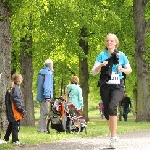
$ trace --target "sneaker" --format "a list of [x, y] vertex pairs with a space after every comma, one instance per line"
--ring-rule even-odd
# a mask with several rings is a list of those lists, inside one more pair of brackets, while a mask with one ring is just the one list
[[0, 139], [0, 144], [4, 144], [7, 143], [5, 140]]
[[21, 147], [25, 145], [25, 143], [17, 141], [16, 142], [12, 142], [14, 143], [18, 146]]
[[120, 139], [116, 136], [117, 137], [111, 137], [109, 147], [113, 149], [115, 149], [117, 147], [118, 139]]

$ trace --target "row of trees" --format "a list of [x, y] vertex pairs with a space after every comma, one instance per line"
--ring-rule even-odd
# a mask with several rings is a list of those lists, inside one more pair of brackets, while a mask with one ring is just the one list
[[133, 72], [127, 79], [126, 85], [128, 93], [134, 97], [137, 111], [137, 121], [149, 120], [150, 107], [149, 98], [149, 72], [148, 68], [149, 60], [148, 50], [150, 45], [148, 41], [150, 38], [148, 30], [150, 25], [149, 16], [149, 11], [150, 5], [149, 0], [121, 0], [101, 0], [103, 1], [93, 0], [90, 1], [86, 0], [70, 0], [70, 2], [63, 0], [60, 1], [56, 0], [21, 0], [0, 0], [0, 49], [1, 53], [0, 58], [0, 72], [2, 72], [2, 82], [0, 88], [0, 109], [1, 127], [3, 130], [7, 123], [5, 112], [4, 98], [6, 90], [10, 83], [11, 74], [15, 72], [20, 72], [23, 76], [24, 80], [21, 88], [23, 92], [25, 101], [25, 106], [28, 112], [28, 117], [23, 121], [24, 125], [34, 126], [34, 100], [36, 97], [36, 82], [37, 74], [43, 65], [43, 63], [48, 57], [54, 60], [55, 92], [56, 97], [60, 96], [64, 91], [66, 85], [69, 81], [72, 75], [78, 75], [80, 79], [80, 84], [83, 90], [84, 104], [85, 105], [84, 114], [88, 121], [88, 106], [92, 105], [92, 101], [99, 101], [99, 90], [96, 85], [99, 77], [92, 77], [91, 72], [92, 66], [98, 53], [104, 48], [104, 41], [107, 33], [111, 32], [116, 34], [120, 40], [120, 44], [119, 48], [126, 53], [130, 60]]

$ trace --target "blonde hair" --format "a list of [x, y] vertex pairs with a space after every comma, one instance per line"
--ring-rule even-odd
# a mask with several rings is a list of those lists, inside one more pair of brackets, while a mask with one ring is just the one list
[[14, 83], [21, 84], [23, 79], [22, 75], [17, 73], [16, 73], [12, 75], [12, 82], [8, 90], [11, 91], [14, 86]]
[[[106, 37], [106, 41], [108, 37], [111, 36], [112, 36], [117, 44], [116, 44], [115, 48], [117, 49], [119, 46], [119, 40], [117, 36], [115, 34], [109, 33]], [[107, 46], [105, 44], [105, 49], [108, 50]]]
[[71, 79], [71, 83], [74, 84], [78, 84], [79, 82], [79, 78], [77, 76], [73, 76]]

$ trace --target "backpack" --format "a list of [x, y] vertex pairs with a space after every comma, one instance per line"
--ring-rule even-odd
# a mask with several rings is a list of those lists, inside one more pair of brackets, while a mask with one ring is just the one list
[[108, 64], [105, 66], [104, 66], [101, 68], [100, 79], [99, 79], [97, 87], [100, 87], [104, 84], [109, 80], [111, 79], [112, 68], [113, 64], [119, 64], [119, 59], [118, 55], [119, 51], [118, 50], [114, 50], [114, 52], [110, 55], [112, 56], [104, 61], [108, 61]]
[[6, 114], [7, 118], [9, 122], [14, 122], [15, 120], [12, 108], [12, 96], [13, 88], [11, 91], [9, 90], [6, 91], [5, 98]]

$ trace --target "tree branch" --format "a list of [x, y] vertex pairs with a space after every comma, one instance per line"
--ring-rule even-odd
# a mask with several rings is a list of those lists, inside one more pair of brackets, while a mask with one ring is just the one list
[[150, 17], [147, 23], [146, 21], [145, 32], [146, 34], [150, 26]]

